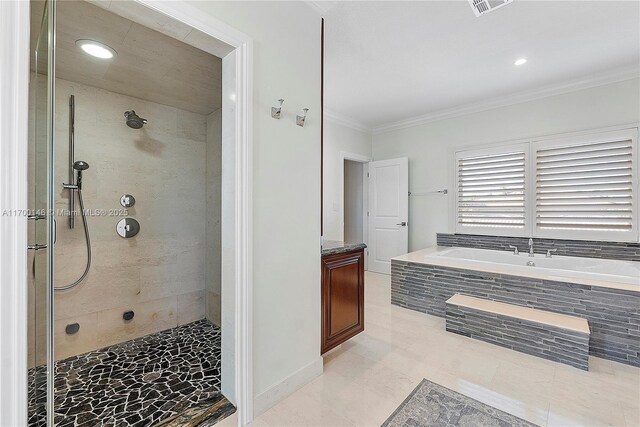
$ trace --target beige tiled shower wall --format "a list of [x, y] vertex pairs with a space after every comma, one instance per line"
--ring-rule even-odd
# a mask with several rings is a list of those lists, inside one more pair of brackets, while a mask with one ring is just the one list
[[221, 229], [221, 219], [222, 161], [222, 110], [220, 109], [207, 116], [206, 182], [207, 193], [206, 200], [206, 253], [207, 261], [205, 273], [206, 284], [205, 293], [206, 317], [216, 325], [221, 326]]
[[[60, 184], [68, 181], [68, 145], [69, 95], [75, 95], [75, 159], [87, 161], [91, 167], [83, 174], [85, 209], [95, 214], [88, 217], [93, 253], [93, 264], [85, 281], [72, 290], [55, 294], [55, 356], [60, 359], [170, 328], [204, 318], [207, 292], [220, 289], [218, 277], [216, 286], [209, 286], [205, 279], [219, 271], [220, 172], [207, 173], [209, 157], [216, 158], [216, 170], [220, 170], [220, 135], [207, 137], [207, 129], [220, 133], [220, 126], [208, 126], [206, 116], [59, 79], [56, 88], [55, 196], [57, 209], [67, 209], [69, 193]], [[82, 274], [87, 259], [82, 222], [78, 217], [74, 230], [69, 229], [67, 216], [57, 214], [57, 234], [55, 271], [57, 285], [72, 283]], [[30, 315], [30, 364], [41, 364], [45, 358], [44, 323], [36, 318], [44, 309], [44, 287], [31, 284]], [[126, 216], [137, 219], [142, 227], [138, 235], [127, 240], [116, 234], [116, 223]], [[141, 130], [126, 127], [124, 112], [132, 109], [149, 121]], [[135, 207], [128, 208], [128, 216], [121, 213], [120, 196], [131, 193], [136, 199]], [[66, 324], [80, 323], [80, 331], [72, 336], [65, 333]], [[44, 255], [39, 255], [35, 268], [40, 274], [44, 269]], [[136, 312], [133, 320], [125, 322], [121, 316], [128, 310]], [[208, 141], [216, 141], [216, 147], [207, 147]], [[207, 235], [217, 232], [218, 239]]]

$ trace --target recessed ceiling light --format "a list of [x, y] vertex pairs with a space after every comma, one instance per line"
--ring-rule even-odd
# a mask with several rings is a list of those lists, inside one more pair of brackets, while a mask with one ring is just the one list
[[526, 58], [518, 58], [514, 63], [514, 65], [519, 66], [524, 64], [528, 61], [527, 60]]
[[86, 53], [94, 57], [102, 59], [108, 59], [112, 58], [117, 55], [117, 52], [112, 48], [102, 43], [93, 40], [85, 39], [81, 39], [76, 41], [76, 45], [82, 49]]

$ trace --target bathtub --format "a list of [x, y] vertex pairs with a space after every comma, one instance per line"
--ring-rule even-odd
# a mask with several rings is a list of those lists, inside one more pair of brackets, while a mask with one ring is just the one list
[[[554, 256], [547, 259], [544, 254], [536, 253], [534, 257], [529, 257], [527, 252], [515, 255], [511, 252], [505, 251], [452, 247], [432, 247], [393, 258], [394, 260], [485, 272], [497, 273], [541, 279], [618, 289], [640, 292], [640, 262], [564, 256]], [[533, 260], [534, 265], [526, 265]]]
[[[433, 247], [393, 258], [391, 262], [391, 304], [401, 307], [440, 317], [446, 317], [446, 301], [454, 295], [459, 294], [587, 319], [590, 328], [589, 351], [592, 356], [640, 367], [640, 262], [563, 256], [546, 257], [542, 253], [530, 258], [526, 252], [516, 255], [508, 251], [489, 250], [457, 247]], [[536, 265], [526, 265], [531, 261]]]

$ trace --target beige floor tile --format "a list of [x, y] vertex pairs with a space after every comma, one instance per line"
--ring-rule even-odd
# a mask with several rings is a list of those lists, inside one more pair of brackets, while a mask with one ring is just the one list
[[[269, 426], [269, 424], [260, 417], [257, 418], [249, 424], [249, 426], [254, 427], [262, 427]], [[238, 425], [236, 424], [229, 424], [230, 427]]]
[[218, 427], [236, 427], [238, 422], [237, 413], [235, 413], [215, 424]]
[[603, 426], [622, 427], [627, 425], [623, 414], [621, 405], [610, 402], [598, 402], [597, 399], [592, 399], [584, 398], [581, 402], [564, 400], [562, 401], [552, 401], [550, 405], [547, 425], [550, 427], [566, 427], [581, 426], [596, 427]]
[[331, 407], [317, 398], [317, 396], [310, 392], [304, 387], [260, 416], [260, 419], [267, 422], [270, 426], [289, 426], [293, 427], [306, 426], [351, 426], [355, 425], [334, 411]]
[[[620, 403], [638, 407], [640, 403], [640, 382], [632, 380], [633, 376], [627, 378], [627, 380], [623, 380], [613, 372], [601, 371], [597, 362], [593, 363], [598, 358], [590, 357], [590, 369], [588, 372], [562, 365], [557, 367], [553, 387], [552, 397], [557, 400], [561, 400], [565, 398], [576, 398], [600, 401], [608, 401], [612, 403]], [[580, 393], [576, 393], [576, 390], [589, 390], [589, 394], [585, 396]]]
[[327, 372], [311, 384], [307, 392], [324, 404], [328, 405], [354, 425], [374, 425], [379, 426], [397, 406], [400, 402], [386, 394], [381, 390], [374, 389], [360, 381], [352, 381], [335, 372]]
[[324, 357], [324, 374], [260, 416], [252, 425], [288, 426], [339, 425], [378, 426], [395, 410], [423, 378], [541, 426], [627, 426], [640, 427], [640, 369], [592, 357], [589, 372], [446, 332], [443, 319], [390, 305], [390, 276], [367, 272], [365, 284], [365, 331]]
[[[499, 396], [503, 396], [506, 402], [514, 402], [516, 405], [524, 407], [534, 412], [547, 410], [550, 402], [550, 396], [553, 386], [554, 370], [542, 364], [539, 369], [532, 369], [519, 361], [509, 362], [501, 361], [499, 366], [489, 388]], [[502, 405], [500, 405], [500, 409], [506, 410]]]
[[325, 360], [324, 365], [324, 372], [335, 372], [349, 379], [354, 380], [361, 378], [375, 366], [377, 362], [359, 354], [353, 351], [346, 350], [346, 351], [337, 354], [329, 360]]
[[626, 404], [622, 404], [622, 407], [624, 418], [628, 427], [635, 427], [640, 426], [640, 408], [636, 405], [631, 405], [627, 406]]

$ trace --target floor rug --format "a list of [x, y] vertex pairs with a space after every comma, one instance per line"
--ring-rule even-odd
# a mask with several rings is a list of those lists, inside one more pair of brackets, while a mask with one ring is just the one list
[[382, 427], [437, 427], [531, 427], [536, 425], [439, 385], [424, 379], [384, 423]]

